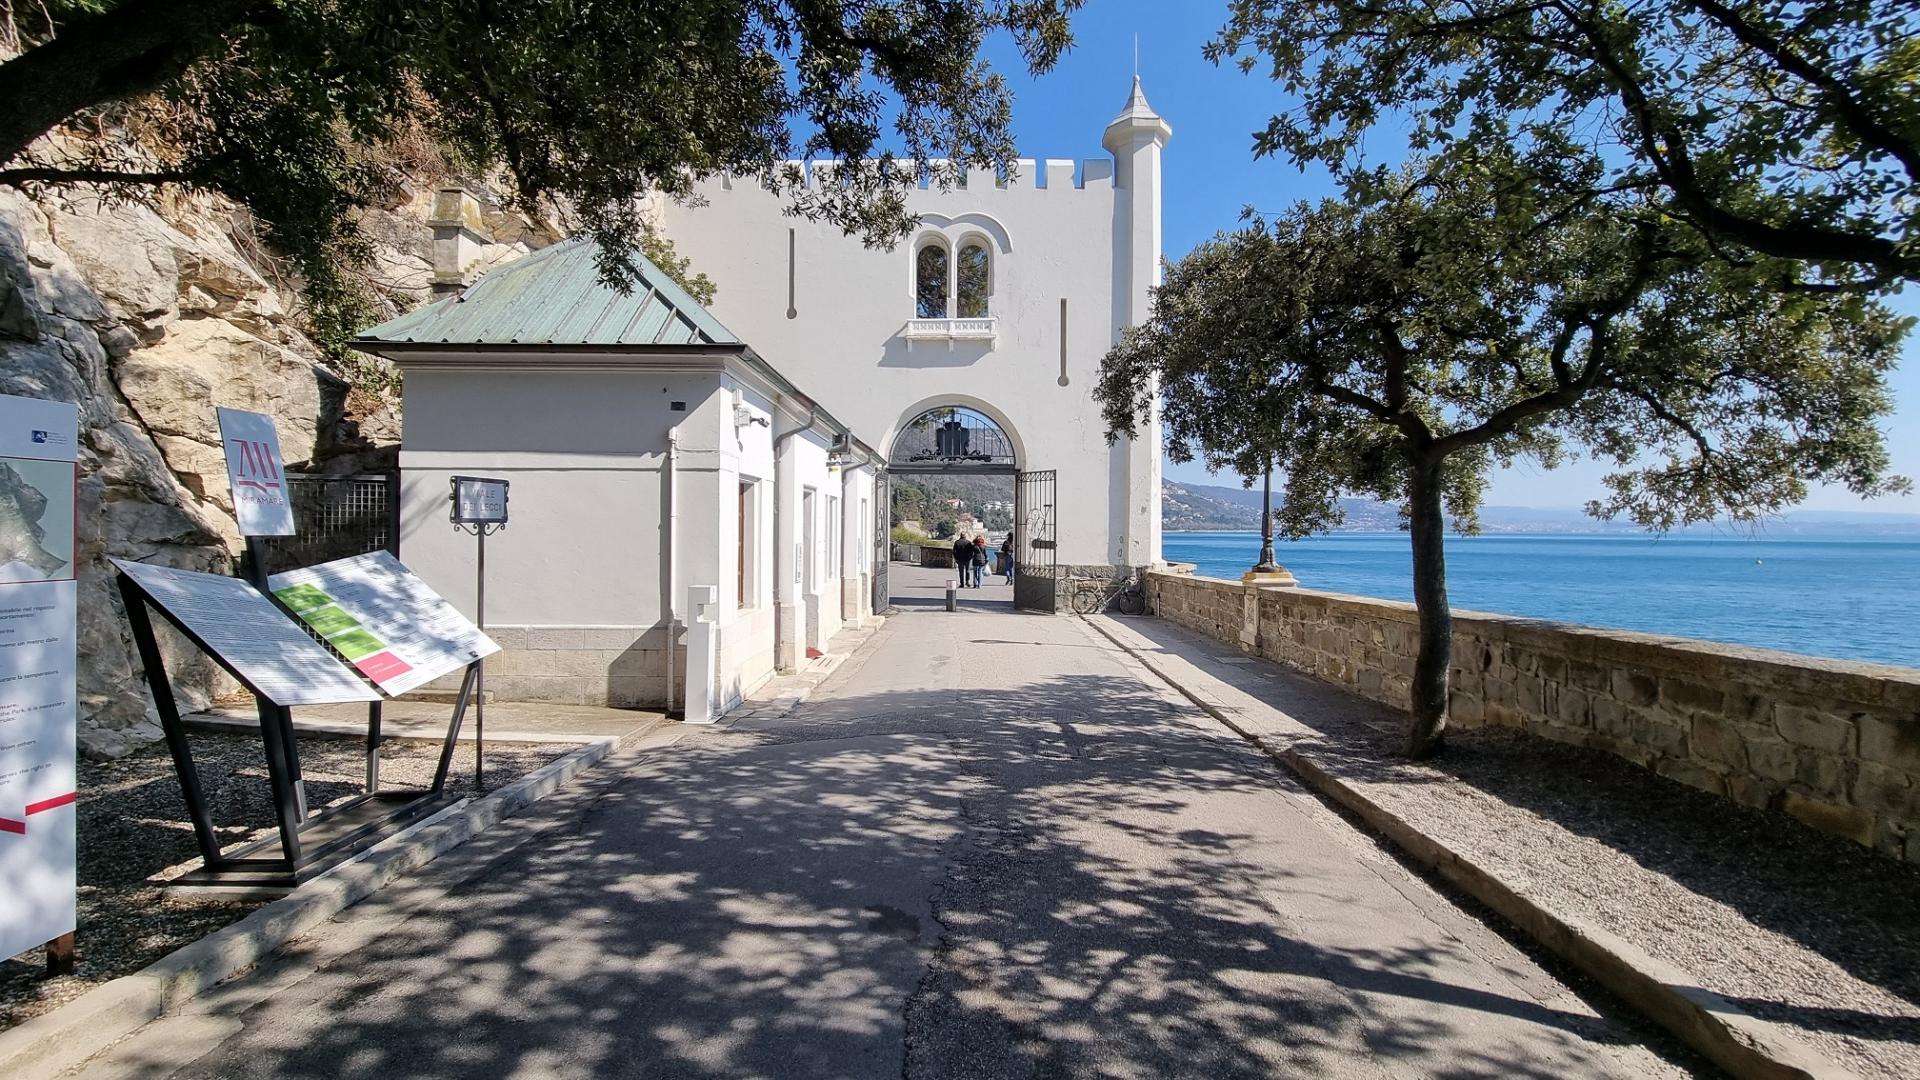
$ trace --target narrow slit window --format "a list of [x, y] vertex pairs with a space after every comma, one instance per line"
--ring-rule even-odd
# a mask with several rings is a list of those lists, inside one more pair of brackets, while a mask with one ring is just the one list
[[958, 318], [983, 318], [989, 316], [989, 299], [991, 292], [991, 259], [986, 247], [978, 243], [969, 243], [961, 248], [958, 256], [956, 285]]
[[917, 312], [918, 318], [948, 318], [948, 254], [945, 245], [930, 241], [919, 249], [915, 261]]

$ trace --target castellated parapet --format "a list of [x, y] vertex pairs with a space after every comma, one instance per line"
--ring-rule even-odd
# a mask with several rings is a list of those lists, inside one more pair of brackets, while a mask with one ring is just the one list
[[[1081, 160], [1017, 158], [1011, 175], [1003, 176], [994, 170], [971, 168], [952, 190], [978, 195], [993, 190], [1048, 190], [1081, 189], [1112, 190], [1114, 186], [1114, 160], [1108, 156]], [[798, 169], [807, 188], [811, 190], [834, 184], [833, 173], [840, 163], [838, 159], [790, 160], [783, 163], [781, 169]], [[718, 189], [730, 191], [738, 187], [761, 188], [755, 178], [722, 175], [717, 178]], [[941, 188], [922, 175], [917, 185], [919, 190], [940, 193]], [[902, 163], [902, 173], [914, 171], [911, 163]], [[934, 159], [933, 164], [944, 165], [947, 159]]]

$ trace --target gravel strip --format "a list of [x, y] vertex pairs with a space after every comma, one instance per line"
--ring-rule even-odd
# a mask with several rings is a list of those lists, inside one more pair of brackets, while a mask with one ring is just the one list
[[1420, 765], [1398, 758], [1402, 715], [1294, 674], [1268, 670], [1262, 688], [1239, 682], [1321, 734], [1295, 748], [1344, 779], [1363, 787], [1368, 797], [1552, 910], [1590, 920], [1696, 976], [1702, 985], [1785, 1029], [1834, 1061], [1866, 1077], [1905, 1080], [1920, 1077], [1920, 870], [1777, 814], [1750, 809], [1652, 774], [1615, 756], [1501, 728], [1452, 732], [1440, 758]]
[[[75, 974], [48, 979], [42, 950], [35, 949], [0, 964], [0, 1028], [9, 1027], [61, 1005], [106, 982], [136, 971], [174, 950], [234, 922], [267, 901], [176, 897], [147, 879], [163, 873], [170, 877], [198, 863], [198, 852], [172, 763], [163, 743], [113, 761], [78, 763], [78, 926]], [[227, 847], [273, 832], [272, 802], [258, 735], [190, 732], [189, 739], [221, 843]], [[301, 738], [300, 748], [309, 804], [317, 808], [361, 792], [364, 777], [364, 744], [349, 739]], [[382, 748], [382, 787], [426, 787], [441, 753], [438, 743], [393, 739]], [[495, 790], [576, 748], [575, 744], [491, 744], [487, 751], [487, 790]], [[453, 799], [474, 794], [471, 748], [459, 749], [447, 783]]]

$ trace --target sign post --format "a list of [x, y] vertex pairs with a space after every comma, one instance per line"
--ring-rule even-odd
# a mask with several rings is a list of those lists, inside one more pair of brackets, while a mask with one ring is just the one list
[[[264, 414], [220, 407], [216, 411], [227, 466], [236, 522], [246, 545], [245, 572], [247, 580], [264, 593], [267, 589], [268, 566], [258, 536], [293, 536], [296, 530], [280, 444], [272, 419]], [[305, 787], [289, 709], [278, 707], [260, 697], [257, 706], [269, 756], [281, 758], [292, 781], [293, 800], [300, 820], [306, 817]], [[370, 705], [370, 726], [378, 724], [379, 702]]]
[[[509, 480], [456, 475], [450, 478], [450, 519], [458, 530], [470, 530], [477, 536], [477, 567], [475, 625], [484, 632], [485, 572], [485, 538], [489, 532], [503, 529], [507, 523]], [[475, 790], [483, 788], [484, 686], [484, 659], [476, 662], [475, 723]]]
[[75, 492], [77, 407], [69, 403], [0, 395], [0, 878], [11, 896], [0, 912], [0, 955], [11, 956], [45, 943], [50, 974], [71, 973], [76, 922], [76, 669]]

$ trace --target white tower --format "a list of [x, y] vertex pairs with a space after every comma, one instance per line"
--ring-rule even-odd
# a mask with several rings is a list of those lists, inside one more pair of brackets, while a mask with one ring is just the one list
[[[1115, 157], [1115, 212], [1123, 226], [1115, 230], [1124, 247], [1114, 252], [1115, 267], [1123, 285], [1124, 304], [1116, 308], [1115, 341], [1124, 327], [1144, 323], [1150, 312], [1150, 290], [1161, 283], [1162, 230], [1161, 225], [1161, 154], [1172, 133], [1170, 125], [1150, 108], [1136, 74], [1130, 96], [1121, 113], [1106, 128], [1102, 143]], [[1161, 560], [1161, 429], [1157, 403], [1126, 448], [1128, 501], [1122, 562], [1131, 566], [1149, 566]]]

